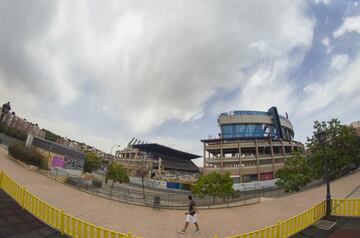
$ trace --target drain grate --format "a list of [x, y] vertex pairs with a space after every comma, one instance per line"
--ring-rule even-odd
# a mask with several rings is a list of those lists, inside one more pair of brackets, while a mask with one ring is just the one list
[[320, 229], [325, 230], [329, 230], [337, 223], [333, 221], [323, 220], [319, 220], [319, 221], [315, 223], [315, 226]]

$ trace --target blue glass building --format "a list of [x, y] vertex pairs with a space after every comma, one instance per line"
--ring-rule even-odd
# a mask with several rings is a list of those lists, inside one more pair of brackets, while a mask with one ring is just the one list
[[220, 133], [218, 138], [211, 138], [202, 140], [204, 147], [204, 163], [203, 170], [205, 174], [213, 172], [217, 172], [222, 173], [229, 172], [235, 183], [270, 180], [274, 179], [276, 175], [276, 171], [284, 166], [286, 159], [291, 156], [293, 151], [297, 151], [304, 152], [304, 145], [300, 142], [294, 141], [294, 132], [292, 124], [288, 118], [287, 112], [285, 116], [279, 115], [278, 111], [276, 107], [272, 107], [267, 111], [235, 111], [219, 114], [218, 122], [220, 129]]
[[265, 138], [270, 137], [274, 140], [280, 139], [289, 141], [293, 140], [294, 134], [292, 125], [288, 118], [284, 116], [280, 116], [277, 111], [277, 107], [271, 107], [267, 112], [261, 111], [236, 111], [228, 113], [221, 113], [219, 117], [219, 123], [221, 130], [221, 137], [226, 139], [237, 138], [247, 139], [254, 138]]

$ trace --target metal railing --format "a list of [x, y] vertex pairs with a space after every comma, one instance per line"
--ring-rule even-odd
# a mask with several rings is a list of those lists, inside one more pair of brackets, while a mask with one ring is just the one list
[[332, 199], [331, 201], [331, 205], [332, 215], [347, 216], [360, 216], [360, 198], [356, 198], [358, 199]]
[[[122, 202], [158, 208], [188, 209], [188, 202], [187, 194], [180, 194], [175, 192], [167, 191], [158, 192], [154, 191], [145, 191], [145, 193], [139, 190], [134, 189], [135, 185], [129, 190], [128, 188], [115, 185], [114, 188], [104, 183], [103, 182], [102, 187], [97, 187], [92, 185], [92, 180], [84, 178], [80, 176], [69, 173], [61, 169], [53, 167], [51, 171], [39, 170], [40, 173], [58, 181], [80, 189], [80, 190], [106, 198]], [[233, 205], [250, 204], [260, 202], [260, 195], [263, 194], [253, 190], [249, 190], [236, 193], [231, 197], [222, 197], [216, 196], [215, 198], [211, 196], [199, 197], [195, 198], [197, 206], [202, 208], [221, 207], [225, 207]]]
[[[296, 233], [315, 223], [317, 221], [321, 219], [326, 213], [326, 201], [324, 201], [293, 217], [283, 221], [279, 221], [277, 224], [258, 230], [251, 232], [238, 235], [226, 237], [229, 238], [285, 238], [295, 234]], [[331, 199], [331, 214], [337, 216], [360, 216], [360, 198], [355, 199]], [[217, 238], [217, 236], [213, 237]]]
[[[325, 215], [325, 200], [309, 209], [293, 217], [283, 221], [279, 221], [277, 224], [258, 230], [251, 232], [246, 233], [239, 235], [237, 235], [226, 237], [229, 238], [285, 238], [290, 236], [304, 229], [310, 225], [314, 223]], [[218, 238], [216, 235], [214, 238]]]
[[48, 225], [64, 234], [65, 234], [71, 237], [82, 238], [105, 238], [109, 237], [114, 238], [141, 238], [137, 236], [133, 236], [130, 232], [126, 234], [117, 232], [94, 225], [72, 216], [64, 212], [64, 210], [57, 208], [47, 203], [28, 191], [22, 186], [17, 183], [4, 172], [0, 171], [0, 189], [4, 190], [4, 191], [26, 210], [41, 220]]

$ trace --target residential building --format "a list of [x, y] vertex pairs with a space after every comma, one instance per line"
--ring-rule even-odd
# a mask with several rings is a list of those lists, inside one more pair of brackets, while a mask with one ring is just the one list
[[360, 121], [355, 121], [357, 122], [353, 122], [349, 125], [355, 129], [357, 135], [360, 136]]
[[41, 138], [45, 138], [45, 131], [39, 128], [38, 124], [35, 124], [31, 122], [28, 122], [26, 119], [18, 117], [15, 112], [10, 112], [4, 116], [3, 123], [8, 126], [8, 127], [17, 129], [23, 131], [27, 133], [30, 133], [37, 137]]

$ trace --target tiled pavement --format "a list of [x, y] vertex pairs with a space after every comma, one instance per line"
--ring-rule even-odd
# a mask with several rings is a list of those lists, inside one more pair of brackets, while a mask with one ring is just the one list
[[24, 210], [2, 190], [0, 190], [0, 238], [39, 238], [46, 237], [57, 238], [64, 237], [56, 231], [46, 225], [25, 210]]
[[350, 217], [331, 217], [331, 218], [327, 220], [331, 220], [336, 221], [336, 225], [329, 230], [322, 230], [313, 225], [293, 236], [291, 237], [294, 238], [359, 238], [360, 236], [360, 218]]
[[360, 184], [353, 192], [349, 194], [348, 198], [360, 198]]

